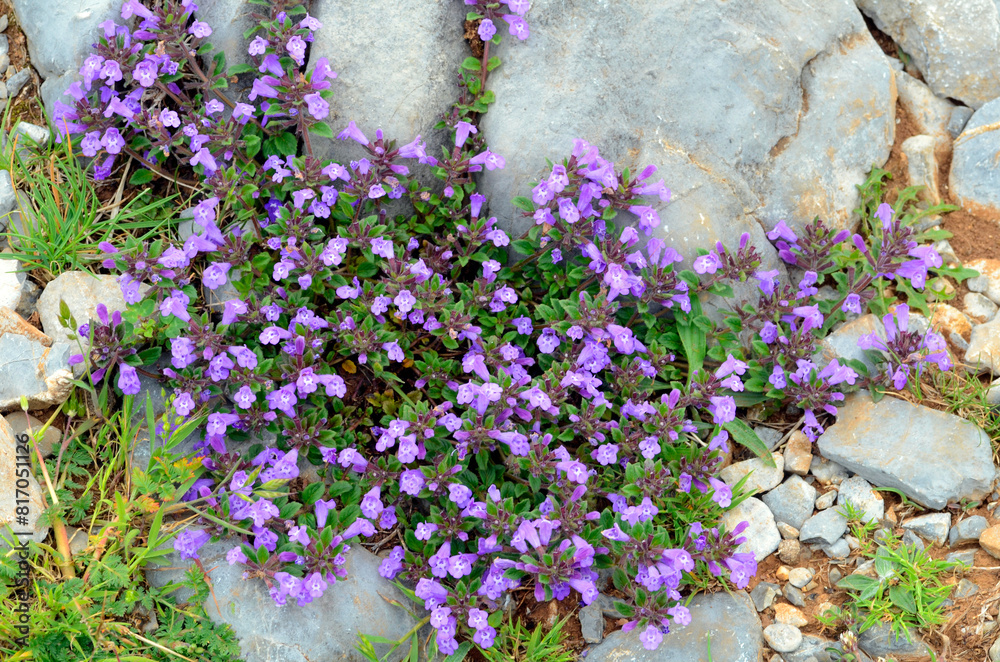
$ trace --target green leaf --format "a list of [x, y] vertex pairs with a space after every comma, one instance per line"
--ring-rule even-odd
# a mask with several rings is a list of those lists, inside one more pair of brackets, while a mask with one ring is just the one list
[[492, 56], [494, 57], [489, 58], [487, 65], [487, 70], [491, 72], [495, 69], [500, 66], [501, 62], [497, 56]]
[[242, 63], [240, 64], [236, 64], [230, 67], [228, 71], [228, 75], [230, 76], [253, 72], [256, 71], [256, 67], [254, 65], [247, 63]]
[[364, 262], [358, 265], [356, 274], [361, 278], [369, 278], [374, 276], [378, 271], [378, 265], [371, 262]]
[[702, 368], [706, 352], [707, 340], [705, 332], [696, 325], [689, 323], [682, 323], [678, 318], [677, 328], [689, 366], [689, 379], [694, 373]]
[[318, 122], [309, 127], [310, 132], [322, 137], [330, 139], [334, 139], [334, 134], [329, 125], [324, 122]]
[[472, 643], [467, 641], [460, 644], [456, 652], [444, 658], [444, 662], [463, 662], [463, 661], [472, 648]]
[[243, 137], [246, 146], [245, 150], [248, 158], [253, 158], [260, 151], [261, 143], [261, 138], [256, 135], [248, 134]]
[[134, 172], [129, 179], [129, 184], [135, 186], [140, 186], [151, 182], [154, 178], [154, 174], [151, 170], [142, 169]]
[[723, 425], [723, 428], [727, 430], [736, 442], [748, 449], [764, 461], [766, 465], [772, 468], [776, 466], [773, 456], [766, 445], [746, 423], [738, 418]]
[[529, 198], [523, 196], [519, 196], [512, 199], [512, 205], [527, 212], [534, 212], [534, 206], [532, 202]]
[[295, 136], [287, 131], [271, 137], [264, 141], [264, 152], [266, 156], [270, 156], [274, 155], [285, 156], [295, 155], [297, 148], [297, 140]]
[[878, 580], [859, 574], [849, 575], [843, 578], [837, 583], [837, 587], [850, 590], [859, 591], [863, 591], [879, 584]]
[[461, 65], [462, 68], [467, 70], [474, 71], [481, 69], [481, 61], [477, 58], [470, 56], [465, 59]]

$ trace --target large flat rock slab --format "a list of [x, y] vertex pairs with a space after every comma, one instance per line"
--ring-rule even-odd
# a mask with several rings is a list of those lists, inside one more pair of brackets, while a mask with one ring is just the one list
[[586, 658], [587, 662], [752, 662], [760, 662], [764, 653], [763, 635], [760, 619], [749, 597], [743, 591], [732, 595], [721, 593], [695, 596], [690, 606], [692, 620], [689, 625], [677, 628], [665, 635], [657, 650], [650, 651], [645, 649], [639, 637], [644, 628], [636, 628], [630, 632], [616, 631], [599, 644], [592, 647]]
[[930, 87], [939, 96], [957, 99], [975, 109], [1000, 95], [1000, 69], [995, 65], [1000, 54], [1000, 7], [992, 0], [856, 0], [858, 7], [871, 18], [878, 28], [889, 35], [907, 53]]
[[[333, 96], [327, 121], [336, 134], [353, 120], [371, 141], [375, 139], [375, 131], [380, 128], [399, 145], [407, 144], [419, 134], [428, 142], [427, 154], [439, 159], [448, 132], [432, 130], [434, 126], [459, 98], [459, 89], [456, 78], [459, 66], [470, 52], [463, 38], [467, 6], [454, 0], [426, 0], [416, 3], [402, 3], [395, 0], [367, 0], [363, 2], [340, 2], [336, 0], [313, 0], [309, 12], [323, 23], [310, 48], [310, 67], [324, 56], [338, 76], [332, 83]], [[345, 162], [365, 154], [354, 141], [314, 139], [313, 145], [317, 155]]]
[[[482, 190], [489, 200], [490, 211], [511, 235], [519, 235], [533, 223], [510, 204], [511, 197], [531, 194], [531, 183], [547, 175], [545, 158], [560, 161], [571, 153], [573, 139], [580, 138], [600, 147], [602, 156], [635, 172], [651, 163], [673, 193], [671, 203], [660, 206], [659, 236], [689, 259], [695, 248], [722, 242], [733, 245], [745, 231], [769, 264], [775, 252], [761, 233], [784, 219], [791, 225], [809, 223], [816, 214], [838, 226], [852, 226], [859, 185], [873, 163], [884, 164], [893, 138], [896, 92], [893, 73], [852, 3], [845, 0], [811, 3], [800, 0], [744, 2], [661, 0], [625, 0], [597, 3], [586, 0], [536, 0], [527, 16], [533, 32], [525, 43], [506, 38], [498, 50], [503, 63], [489, 78], [498, 99], [480, 125], [491, 149], [507, 158], [506, 169], [482, 173]], [[623, 223], [635, 222], [624, 213]]]
[[[399, 590], [377, 573], [381, 559], [356, 545], [346, 554], [348, 578], [329, 586], [322, 596], [304, 607], [299, 607], [293, 599], [279, 609], [274, 603], [261, 579], [242, 579], [246, 566], [239, 564], [229, 566], [225, 554], [236, 545], [237, 540], [223, 540], [206, 544], [199, 552], [202, 563], [209, 572], [218, 609], [211, 595], [204, 603], [205, 610], [214, 622], [229, 624], [239, 639], [242, 653], [247, 662], [364, 662], [364, 658], [354, 648], [358, 634], [376, 635], [396, 640], [406, 634], [417, 622], [404, 611], [383, 599], [388, 598], [404, 604], [411, 604]], [[181, 561], [176, 552], [171, 552], [160, 567], [146, 570], [150, 583], [158, 587], [181, 579], [192, 561]], [[388, 646], [379, 644], [375, 646], [380, 656], [387, 654]], [[393, 659], [398, 659], [403, 654], [399, 649]]]
[[837, 421], [816, 441], [821, 454], [861, 476], [876, 486], [896, 488], [924, 507], [941, 510], [949, 503], [964, 499], [977, 500], [989, 494], [996, 472], [993, 462], [991, 442], [987, 434], [974, 424], [956, 416], [887, 396], [875, 404], [866, 391], [849, 395], [839, 410]]

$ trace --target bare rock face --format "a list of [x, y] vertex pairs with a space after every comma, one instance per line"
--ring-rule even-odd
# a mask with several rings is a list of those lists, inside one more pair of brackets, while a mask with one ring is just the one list
[[791, 225], [810, 222], [816, 214], [842, 228], [854, 224], [857, 189], [873, 163], [885, 163], [894, 133], [896, 91], [892, 71], [851, 2], [685, 2], [678, 0], [595, 2], [580, 0], [537, 0], [527, 16], [533, 32], [526, 42], [507, 39], [498, 48], [503, 64], [490, 78], [497, 99], [480, 126], [491, 149], [507, 158], [507, 168], [483, 173], [482, 186], [492, 213], [512, 236], [518, 236], [532, 223], [509, 203], [513, 196], [529, 195], [532, 183], [544, 175], [546, 157], [555, 161], [569, 156], [575, 137], [597, 145], [606, 159], [634, 169], [656, 164], [673, 197], [660, 211], [659, 236], [689, 259], [696, 247], [736, 243], [745, 231], [770, 265], [778, 261], [763, 233], [784, 218]]
[[889, 397], [874, 403], [867, 392], [862, 391], [848, 396], [839, 410], [837, 422], [818, 438], [817, 444], [822, 455], [842, 465], [876, 486], [896, 488], [924, 507], [939, 510], [951, 502], [981, 499], [990, 493], [996, 473], [992, 458], [992, 449], [988, 435], [975, 424], [950, 414]]
[[42, 408], [63, 403], [72, 389], [73, 374], [68, 362], [71, 351], [69, 343], [55, 343], [49, 337], [30, 325], [16, 313], [0, 306], [0, 412], [20, 408], [20, 398], [25, 395], [31, 408]]
[[871, 18], [878, 28], [889, 35], [912, 59], [916, 67], [937, 96], [957, 99], [976, 109], [1000, 95], [1000, 70], [995, 66], [1000, 53], [1000, 11], [994, 0], [856, 0], [858, 7]]
[[4, 540], [12, 534], [15, 541], [22, 543], [30, 541], [41, 542], [48, 536], [49, 527], [40, 525], [38, 519], [44, 509], [40, 486], [24, 463], [28, 454], [33, 450], [30, 444], [24, 443], [24, 438], [18, 441], [10, 425], [0, 416], [0, 550], [6, 547]]
[[733, 595], [722, 593], [695, 595], [690, 606], [692, 620], [690, 624], [666, 634], [658, 649], [653, 651], [646, 650], [639, 637], [643, 628], [637, 628], [629, 632], [616, 631], [599, 644], [591, 647], [586, 659], [590, 662], [698, 662], [709, 660], [705, 641], [711, 640], [711, 659], [732, 662], [758, 662], [764, 656], [764, 639], [760, 619], [752, 601], [744, 592]]
[[[262, 579], [243, 577], [245, 566], [228, 564], [225, 554], [239, 543], [235, 538], [206, 544], [198, 553], [209, 574], [215, 598], [209, 597], [204, 604], [206, 612], [215, 623], [228, 623], [239, 638], [242, 656], [249, 662], [309, 662], [321, 660], [336, 660], [340, 662], [362, 662], [366, 659], [354, 648], [359, 633], [397, 640], [411, 630], [418, 622], [404, 610], [391, 604], [387, 598], [419, 611], [393, 584], [378, 574], [380, 559], [360, 546], [353, 547], [346, 555], [348, 577], [329, 586], [321, 597], [305, 607], [300, 607], [292, 601], [280, 608], [276, 607]], [[176, 552], [171, 552], [160, 565], [146, 570], [150, 584], [161, 587], [172, 581], [180, 581], [193, 562], [180, 559]], [[375, 644], [380, 658], [388, 653], [389, 645]], [[392, 660], [400, 659], [408, 648], [397, 650]], [[190, 596], [178, 595], [181, 600]]]

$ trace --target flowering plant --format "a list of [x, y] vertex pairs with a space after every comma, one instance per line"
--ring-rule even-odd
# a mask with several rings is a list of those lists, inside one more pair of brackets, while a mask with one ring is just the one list
[[[452, 653], [463, 635], [485, 649], [493, 644], [503, 595], [521, 584], [532, 587], [536, 600], [596, 599], [606, 569], [622, 597], [616, 606], [651, 650], [671, 627], [689, 622], [681, 589], [728, 581], [742, 589], [757, 569], [754, 555], [740, 551], [745, 523], [728, 532], [717, 522], [741, 496], [715, 476], [733, 439], [762, 453], [763, 445], [735, 413], [747, 399], [803, 409], [807, 433], [814, 437], [858, 373], [835, 360], [824, 366], [813, 360], [818, 338], [834, 321], [870, 302], [870, 281], [853, 273], [866, 260], [883, 274], [917, 271], [913, 259], [934, 262], [934, 254], [887, 240], [873, 247], [815, 221], [800, 237], [782, 222], [771, 234], [786, 262], [804, 268], [797, 289], [787, 285], [743, 235], [735, 251], [718, 244], [680, 271], [683, 257], [653, 234], [670, 193], [652, 165], [633, 177], [582, 140], [516, 205], [536, 221], [526, 235], [512, 242], [475, 189], [474, 173], [505, 167], [505, 159], [487, 148], [474, 123], [485, 73], [442, 123], [452, 140], [437, 160], [420, 137], [403, 146], [352, 121], [335, 137], [361, 144], [367, 155], [346, 165], [315, 157], [310, 136], [334, 137], [325, 122], [334, 74], [323, 58], [303, 73], [305, 45], [321, 26], [300, 7], [274, 1], [248, 51], [254, 63], [235, 72], [256, 73], [245, 103], [221, 95], [228, 84], [220, 58], [207, 74], [196, 59], [212, 29], [194, 18], [191, 0], [161, 0], [150, 7], [128, 0], [121, 13], [135, 28], [111, 23], [70, 93], [76, 104], [57, 108], [57, 122], [96, 163], [95, 176], [108, 176], [122, 152], [147, 165], [148, 173], [196, 188], [201, 198], [191, 209], [194, 231], [179, 246], [167, 240], [102, 247], [130, 305], [124, 316], [84, 328], [95, 381], [117, 368], [122, 393], [139, 392], [134, 366], [167, 348], [173, 399], [157, 433], [170, 440], [188, 419], [206, 418], [197, 476], [185, 485], [185, 500], [198, 503], [200, 531], [179, 535], [174, 547], [190, 559], [212, 535], [241, 534], [227, 559], [265, 581], [276, 604], [309, 604], [344, 576], [345, 552], [363, 538], [398, 542], [380, 564], [383, 577], [405, 580], [430, 614], [438, 651]], [[493, 40], [497, 16], [525, 39], [527, 1], [509, 0], [500, 6], [464, 0], [475, 8], [481, 38]], [[733, 296], [732, 282], [755, 282], [759, 292], [718, 324], [702, 312], [702, 298]], [[813, 302], [825, 278], [844, 286], [843, 302]], [[428, 166], [437, 181], [427, 186], [409, 175], [412, 162]], [[389, 217], [389, 200], [408, 200], [416, 213]], [[621, 213], [636, 225], [611, 223]], [[511, 264], [508, 249], [525, 256]]]

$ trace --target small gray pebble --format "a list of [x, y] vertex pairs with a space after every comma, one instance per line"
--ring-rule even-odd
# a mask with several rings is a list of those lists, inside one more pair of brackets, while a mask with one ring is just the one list
[[837, 559], [847, 558], [850, 554], [850, 546], [843, 537], [832, 544], [828, 545], [822, 547], [822, 551], [830, 558]]
[[970, 567], [975, 565], [975, 559], [976, 549], [969, 549], [948, 554], [945, 560], [948, 562], [960, 562]]
[[921, 538], [912, 531], [908, 530], [904, 532], [902, 539], [902, 543], [912, 546], [921, 551], [925, 550], [925, 545]]
[[965, 283], [970, 292], [980, 293], [984, 293], [988, 290], [989, 284], [988, 277], [981, 275], [975, 277], [967, 279]]
[[774, 623], [763, 630], [763, 635], [765, 640], [770, 648], [775, 651], [781, 653], [788, 653], [797, 649], [802, 644], [802, 635], [798, 628], [791, 625]]
[[9, 55], [5, 54], [0, 56], [0, 75], [4, 74], [9, 67], [10, 61]]
[[758, 612], [762, 612], [773, 604], [774, 599], [779, 595], [780, 587], [776, 584], [765, 582], [760, 582], [750, 593], [750, 597], [754, 605]]
[[962, 520], [952, 527], [949, 533], [949, 545], [953, 546], [957, 544], [968, 542], [978, 541], [979, 537], [988, 527], [988, 522], [985, 517], [976, 515]]
[[0, 32], [4, 32], [7, 28], [9, 24], [9, 18], [7, 14], [3, 14], [5, 15], [0, 16]]
[[7, 35], [0, 34], [0, 54], [9, 54], [9, 40]]
[[788, 583], [783, 590], [784, 597], [793, 605], [797, 607], [806, 607], [803, 593], [797, 588]]
[[578, 616], [581, 627], [581, 632], [582, 636], [586, 642], [595, 644], [602, 642], [605, 624], [603, 614], [599, 603], [595, 601], [581, 609]]
[[789, 574], [789, 583], [790, 583], [797, 588], [803, 588], [812, 580], [814, 573], [811, 569], [799, 567], [791, 570]]
[[829, 583], [834, 586], [842, 579], [843, 575], [841, 571], [837, 568], [831, 568], [828, 573]]
[[837, 498], [838, 494], [837, 490], [831, 490], [819, 496], [816, 500], [815, 506], [817, 510], [826, 510], [832, 506]]
[[11, 98], [16, 97], [17, 95], [31, 79], [31, 74], [29, 68], [24, 68], [11, 76], [6, 82], [8, 93]]
[[969, 597], [978, 593], [979, 589], [978, 585], [968, 579], [963, 578], [959, 583], [953, 592], [953, 597], [957, 599], [961, 599]]

